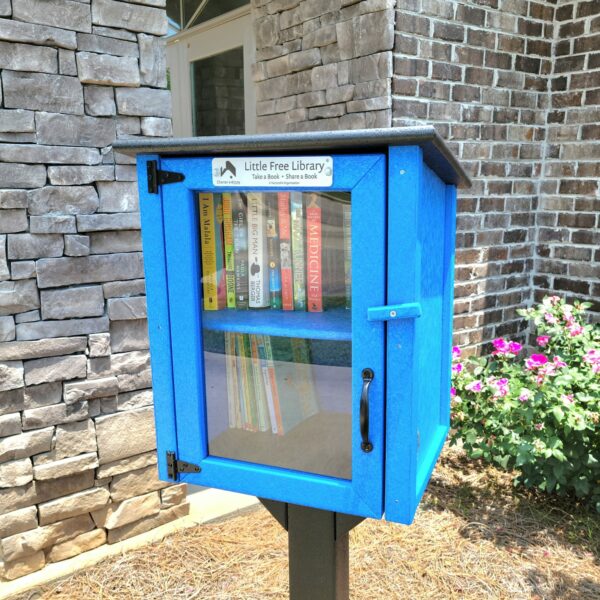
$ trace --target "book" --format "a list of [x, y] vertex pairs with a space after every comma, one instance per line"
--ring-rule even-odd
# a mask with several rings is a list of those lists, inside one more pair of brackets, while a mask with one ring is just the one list
[[292, 354], [296, 368], [297, 380], [297, 387], [302, 408], [303, 419], [306, 419], [315, 414], [319, 411], [318, 401], [314, 384], [311, 364], [310, 349], [308, 340], [300, 338], [291, 338]]
[[253, 374], [254, 392], [254, 400], [256, 407], [256, 426], [259, 431], [268, 431], [271, 427], [269, 418], [267, 397], [266, 395], [261, 362], [258, 347], [260, 335], [249, 335]]
[[237, 309], [248, 309], [248, 239], [247, 216], [247, 200], [244, 194], [236, 193], [232, 193], [232, 200], [233, 243], [234, 249], [234, 267], [235, 289], [235, 304]]
[[252, 431], [258, 431], [258, 420], [256, 403], [255, 398], [252, 360], [249, 336], [248, 334], [236, 334], [237, 352], [237, 359], [240, 366], [241, 385], [240, 386], [240, 406], [244, 417], [243, 428]]
[[230, 332], [224, 332], [225, 342], [226, 378], [227, 387], [228, 409], [228, 423], [230, 428], [241, 428], [242, 425], [240, 412], [239, 395], [238, 372], [237, 367], [235, 341], [235, 334]]
[[294, 310], [306, 310], [306, 289], [304, 243], [304, 214], [302, 197], [302, 193], [298, 192], [292, 192], [290, 200], [290, 210], [292, 253], [293, 287]]
[[276, 194], [265, 194], [266, 210], [266, 227], [268, 258], [269, 274], [269, 285], [270, 307], [274, 309], [282, 309], [282, 294], [280, 264], [280, 244], [278, 231], [277, 206], [278, 199]]
[[249, 307], [254, 308], [264, 308], [270, 305], [268, 277], [268, 257], [266, 231], [266, 219], [262, 193], [247, 193], [248, 201], [248, 240], [249, 286]]
[[267, 372], [269, 387], [268, 399], [272, 404], [272, 409], [273, 415], [271, 419], [273, 433], [280, 435], [284, 433], [280, 407], [279, 392], [277, 385], [275, 366], [273, 358], [273, 353], [271, 343], [271, 338], [268, 336], [263, 336], [264, 351], [266, 360]]
[[235, 279], [234, 254], [233, 229], [232, 198], [231, 193], [222, 193], [223, 221], [224, 254], [225, 262], [226, 296], [226, 304], [227, 308], [236, 308]]
[[258, 352], [261, 368], [270, 422], [272, 433], [277, 434], [278, 432], [274, 401], [274, 396], [266, 352], [266, 340], [269, 336], [257, 336], [258, 338], [257, 342]]
[[199, 193], [200, 217], [201, 249], [203, 304], [205, 310], [218, 310], [225, 307], [225, 285], [223, 269], [222, 222], [222, 209], [220, 195], [209, 193]]
[[349, 309], [351, 306], [351, 288], [352, 274], [351, 233], [351, 208], [350, 204], [342, 204], [343, 218], [344, 251], [344, 269], [345, 291], [345, 307]]
[[308, 203], [306, 209], [306, 275], [307, 307], [309, 312], [323, 312], [322, 251], [321, 208], [319, 195], [311, 192], [308, 196]]
[[280, 267], [282, 306], [283, 310], [294, 310], [293, 287], [292, 262], [291, 237], [290, 214], [290, 196], [289, 192], [280, 192], [277, 194], [278, 200], [279, 243], [280, 253]]

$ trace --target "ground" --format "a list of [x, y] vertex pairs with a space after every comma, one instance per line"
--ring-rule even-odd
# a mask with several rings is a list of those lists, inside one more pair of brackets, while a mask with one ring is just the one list
[[[350, 533], [351, 600], [476, 600], [587, 600], [600, 599], [600, 516], [571, 502], [513, 490], [510, 475], [470, 462], [455, 450], [446, 450], [429, 486], [413, 525], [409, 527], [368, 519]], [[17, 600], [193, 600], [258, 600], [287, 598], [287, 534], [262, 507], [241, 515], [174, 534], [162, 541], [103, 563], [56, 583], [20, 596]]]

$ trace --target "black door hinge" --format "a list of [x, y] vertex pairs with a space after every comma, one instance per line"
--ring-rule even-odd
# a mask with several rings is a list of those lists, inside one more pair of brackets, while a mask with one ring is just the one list
[[179, 473], [199, 473], [202, 469], [197, 465], [183, 461], [177, 460], [175, 452], [167, 451], [167, 474], [170, 479], [177, 481]]
[[158, 164], [156, 160], [151, 160], [147, 162], [147, 175], [148, 193], [157, 194], [159, 186], [161, 185], [179, 182], [183, 181], [185, 178], [184, 174], [176, 172], [166, 171], [158, 169]]

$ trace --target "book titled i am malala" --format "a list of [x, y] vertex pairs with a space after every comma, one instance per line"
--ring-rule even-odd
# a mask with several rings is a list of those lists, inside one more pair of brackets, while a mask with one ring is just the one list
[[218, 310], [224, 308], [226, 304], [225, 273], [223, 251], [223, 217], [221, 195], [209, 193], [199, 193], [200, 217], [201, 249], [203, 299], [204, 310]]

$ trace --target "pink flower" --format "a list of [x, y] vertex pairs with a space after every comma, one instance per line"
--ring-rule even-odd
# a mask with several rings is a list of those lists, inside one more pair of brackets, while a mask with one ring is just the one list
[[458, 346], [454, 346], [452, 349], [452, 359], [455, 360], [461, 357], [461, 351], [459, 347]]
[[536, 343], [541, 347], [545, 347], [548, 343], [550, 339], [550, 336], [546, 335], [541, 335], [543, 336], [538, 336], [536, 339]]
[[542, 423], [536, 423], [534, 426], [536, 430], [540, 431], [544, 429], [544, 424]]
[[582, 361], [590, 365], [593, 373], [600, 373], [600, 350], [596, 349], [588, 349], [585, 354]]
[[557, 323], [557, 319], [550, 313], [545, 313], [544, 315], [544, 319], [550, 324], [555, 324]]
[[450, 395], [453, 397], [455, 397], [457, 394], [456, 388], [452, 387], [451, 387], [450, 391]]
[[548, 297], [548, 299], [551, 305], [555, 305], [559, 303], [560, 301], [560, 297], [555, 295]]
[[516, 342], [504, 340], [503, 338], [498, 338], [492, 341], [495, 350], [491, 353], [496, 356], [508, 356], [512, 355], [515, 356], [522, 350], [522, 345]]
[[574, 401], [574, 395], [572, 394], [562, 394], [561, 396], [561, 400], [566, 403], [573, 403]]
[[528, 401], [531, 397], [532, 393], [531, 391], [525, 388], [523, 388], [520, 393], [519, 398], [520, 402], [524, 403]]
[[548, 358], [543, 354], [532, 354], [526, 361], [526, 368], [529, 370], [534, 370], [540, 367], [548, 362]]
[[496, 397], [504, 397], [508, 395], [509, 391], [508, 382], [509, 384], [508, 378], [502, 378], [497, 380], [494, 384], [496, 388], [494, 395]]
[[568, 327], [569, 333], [571, 337], [575, 337], [582, 334], [584, 330], [582, 326], [574, 322], [568, 325]]
[[516, 355], [521, 351], [522, 347], [522, 345], [516, 342], [511, 341], [510, 343], [509, 341], [509, 352], [512, 354]]
[[455, 374], [457, 374], [461, 372], [463, 368], [463, 367], [462, 363], [457, 363], [453, 365], [452, 366], [452, 372]]
[[566, 366], [566, 363], [558, 356], [554, 356], [553, 359], [553, 365], [557, 368], [561, 368]]
[[482, 383], [480, 380], [476, 380], [466, 385], [465, 388], [466, 390], [478, 393], [482, 390]]

